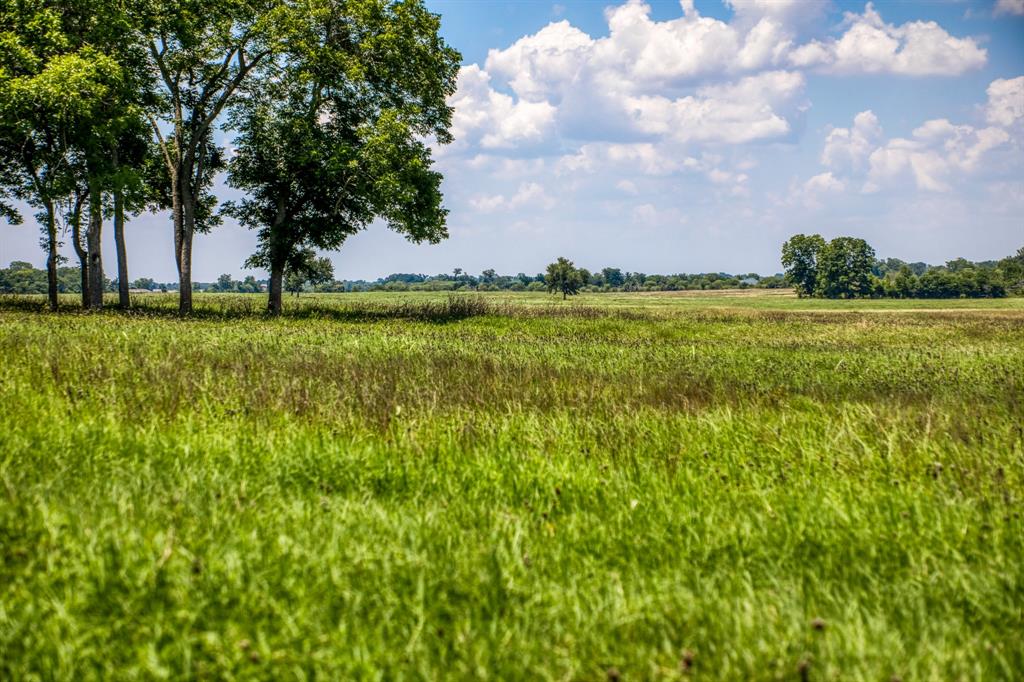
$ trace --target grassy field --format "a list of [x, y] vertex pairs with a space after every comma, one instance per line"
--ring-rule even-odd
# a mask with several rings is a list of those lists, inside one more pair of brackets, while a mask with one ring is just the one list
[[199, 295], [193, 319], [176, 318], [174, 295], [144, 297], [136, 314], [39, 313], [37, 300], [0, 301], [0, 679], [394, 679], [1011, 680], [1024, 668], [1024, 301], [801, 301], [785, 294], [739, 295], [591, 295], [565, 304], [548, 296], [497, 294], [463, 299], [411, 294], [329, 295], [289, 299], [285, 318], [264, 319], [261, 296]]

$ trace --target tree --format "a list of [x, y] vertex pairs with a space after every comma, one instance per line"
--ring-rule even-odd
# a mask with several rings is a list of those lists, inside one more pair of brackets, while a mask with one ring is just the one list
[[1006, 288], [1013, 292], [1020, 293], [1024, 293], [1024, 247], [1020, 247], [1015, 255], [1002, 259], [999, 263], [998, 267], [1002, 273]]
[[863, 239], [848, 237], [839, 237], [832, 240], [819, 251], [817, 258], [817, 283], [815, 294], [828, 298], [851, 298], [870, 295], [872, 291], [871, 272], [875, 259], [875, 252]]
[[492, 283], [498, 278], [496, 271], [493, 269], [486, 269], [481, 274], [481, 282], [486, 283]]
[[247, 81], [258, 76], [276, 48], [280, 31], [287, 30], [300, 7], [278, 0], [254, 0], [247, 2], [210, 2], [206, 0], [151, 0], [144, 15], [149, 64], [158, 75], [162, 98], [147, 114], [166, 169], [168, 197], [172, 218], [176, 265], [179, 275], [179, 313], [186, 314], [192, 311], [191, 263], [194, 234], [213, 223], [199, 221], [204, 199], [204, 189], [210, 182], [210, 162], [220, 158], [219, 150], [212, 150], [214, 125]]
[[914, 297], [917, 286], [917, 278], [907, 264], [903, 264], [892, 279], [892, 291], [898, 298], [910, 298]]
[[607, 267], [602, 270], [602, 274], [605, 282], [608, 286], [615, 288], [623, 285], [625, 281], [623, 274], [619, 268], [613, 268]]
[[580, 272], [574, 267], [573, 263], [563, 257], [559, 257], [557, 261], [548, 265], [544, 280], [550, 293], [562, 292], [564, 301], [568, 296], [578, 294], [583, 282]]
[[316, 286], [330, 282], [334, 279], [333, 265], [327, 257], [317, 257], [315, 251], [311, 249], [303, 249], [289, 261], [289, 265], [284, 274], [284, 287], [297, 297], [306, 285]]
[[215, 291], [226, 292], [232, 292], [235, 288], [235, 284], [229, 274], [225, 273], [219, 276], [216, 283], [212, 287]]
[[[121, 71], [117, 62], [72, 34], [70, 23], [80, 3], [51, 0], [32, 0], [21, 3], [4, 3], [0, 8], [0, 33], [3, 37], [3, 48], [0, 52], [0, 164], [5, 194], [24, 200], [39, 210], [39, 220], [43, 227], [43, 243], [47, 251], [48, 301], [51, 311], [58, 307], [58, 204], [73, 183], [74, 157], [81, 154], [88, 131], [105, 118], [103, 104], [120, 79]], [[94, 239], [92, 258], [98, 259], [99, 241]], [[10, 210], [3, 210], [8, 220], [18, 219]]]
[[88, 223], [84, 235], [76, 232], [74, 246], [82, 261], [83, 305], [101, 308], [104, 285], [101, 245], [105, 192], [113, 193], [120, 287], [127, 293], [126, 253], [123, 242], [124, 191], [133, 167], [140, 162], [125, 134], [132, 129], [137, 140], [141, 126], [138, 105], [146, 95], [149, 76], [131, 37], [133, 30], [126, 3], [116, 0], [29, 0], [0, 6], [0, 26], [4, 47], [0, 56], [0, 108], [3, 114], [0, 139], [0, 183], [9, 191], [12, 187], [8, 173], [12, 160], [21, 177], [13, 192], [39, 210], [38, 219], [44, 230], [51, 310], [56, 308], [58, 283], [57, 222], [62, 218], [80, 220], [84, 206], [88, 206]]
[[446, 211], [442, 206], [441, 175], [433, 170], [428, 138], [449, 143], [452, 111], [446, 100], [454, 92], [460, 55], [439, 37], [439, 18], [426, 10], [420, 0], [355, 0], [343, 4], [332, 0], [306, 0], [292, 17], [278, 51], [264, 59], [276, 77], [247, 88], [232, 110], [232, 124], [239, 132], [229, 171], [229, 183], [248, 194], [226, 209], [244, 225], [258, 231], [258, 249], [246, 263], [270, 270], [268, 311], [279, 314], [284, 272], [299, 270], [305, 249], [336, 250], [350, 236], [379, 218], [411, 241], [436, 243], [447, 236]]
[[820, 252], [824, 249], [826, 242], [819, 234], [809, 235], [797, 234], [788, 240], [782, 247], [782, 264], [785, 269], [785, 276], [788, 282], [796, 288], [799, 296], [809, 296], [815, 293], [818, 280], [818, 260]]

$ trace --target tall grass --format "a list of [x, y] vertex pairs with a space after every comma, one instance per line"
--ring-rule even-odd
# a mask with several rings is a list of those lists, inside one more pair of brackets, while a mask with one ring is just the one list
[[258, 297], [202, 297], [197, 316], [181, 320], [156, 296], [143, 298], [136, 313], [41, 315], [18, 301], [0, 307], [0, 679], [61, 679], [182, 677], [436, 679], [1013, 679], [1024, 666], [1024, 312], [1011, 301], [977, 310], [821, 309], [800, 302], [723, 305], [719, 298], [631, 306], [591, 297], [567, 307], [536, 297], [301, 297], [281, 320], [265, 318]]

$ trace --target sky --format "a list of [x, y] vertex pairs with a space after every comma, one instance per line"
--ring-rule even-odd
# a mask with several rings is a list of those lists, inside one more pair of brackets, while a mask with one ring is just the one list
[[[330, 254], [337, 279], [374, 279], [393, 272], [437, 274], [458, 267], [468, 272], [535, 273], [562, 255], [591, 270], [608, 266], [648, 273], [705, 272], [778, 273], [780, 245], [795, 232], [863, 237], [884, 257], [939, 263], [961, 256], [974, 260], [999, 259], [1024, 245], [1024, 0], [897, 2], [831, 2], [827, 0], [560, 0], [425, 0], [442, 18], [442, 35], [464, 55], [458, 90], [452, 99], [454, 143], [435, 149], [436, 167], [443, 173], [450, 237], [439, 245], [415, 245], [377, 223]], [[166, 214], [145, 214], [130, 221], [127, 231], [130, 275], [175, 282], [170, 221]], [[194, 279], [264, 273], [242, 267], [256, 242], [253, 234], [228, 220], [211, 234], [195, 237]], [[0, 225], [0, 264], [22, 259], [43, 266], [38, 227], [30, 218], [21, 226]], [[104, 250], [109, 270], [115, 265], [110, 225]]]

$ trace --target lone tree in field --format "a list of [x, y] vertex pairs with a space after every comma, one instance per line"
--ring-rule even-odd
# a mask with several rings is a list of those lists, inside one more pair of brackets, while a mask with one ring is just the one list
[[578, 294], [584, 283], [581, 273], [572, 262], [563, 257], [559, 257], [557, 261], [548, 265], [544, 280], [550, 293], [561, 292], [564, 300], [569, 296]]
[[446, 100], [455, 90], [460, 55], [439, 37], [440, 17], [427, 11], [421, 0], [354, 0], [342, 3], [331, 0], [305, 0], [302, 12], [294, 12], [278, 51], [263, 59], [275, 76], [246, 89], [232, 110], [232, 124], [239, 132], [236, 154], [229, 167], [229, 183], [247, 194], [226, 209], [248, 228], [258, 230], [258, 248], [247, 264], [270, 270], [268, 311], [273, 314], [281, 313], [284, 274], [304, 249], [338, 250], [346, 238], [379, 219], [414, 242], [436, 243], [447, 236], [446, 211], [442, 206], [441, 175], [433, 170], [429, 139], [449, 143], [452, 112]]
[[808, 236], [801, 234], [797, 234], [788, 240], [782, 247], [782, 264], [785, 269], [786, 280], [796, 288], [799, 296], [811, 296], [815, 294], [818, 281], [818, 256], [827, 244], [821, 236], [816, 234]]

